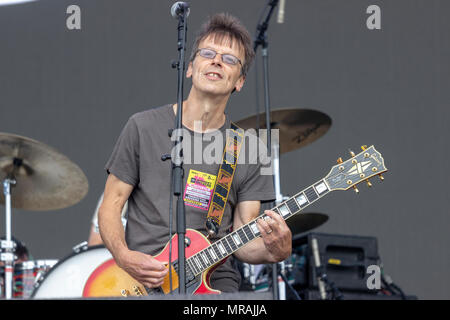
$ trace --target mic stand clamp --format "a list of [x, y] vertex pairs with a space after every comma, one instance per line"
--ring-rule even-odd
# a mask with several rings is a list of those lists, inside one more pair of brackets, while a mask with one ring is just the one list
[[334, 282], [329, 280], [327, 274], [326, 274], [324, 266], [318, 266], [320, 267], [315, 267], [316, 274], [320, 281], [324, 281], [322, 282], [324, 283], [326, 288], [326, 293], [331, 292], [332, 296], [331, 300], [342, 300], [343, 296], [339, 289], [335, 286]]

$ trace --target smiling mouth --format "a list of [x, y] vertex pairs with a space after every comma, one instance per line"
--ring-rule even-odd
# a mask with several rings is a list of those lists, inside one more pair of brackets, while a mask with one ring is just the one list
[[209, 72], [205, 73], [205, 75], [207, 78], [216, 80], [217, 79], [222, 79], [222, 76], [220, 74], [213, 72]]

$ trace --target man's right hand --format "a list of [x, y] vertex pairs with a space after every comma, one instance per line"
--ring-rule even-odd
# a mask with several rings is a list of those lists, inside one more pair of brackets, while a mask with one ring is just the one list
[[136, 280], [140, 283], [148, 288], [153, 288], [161, 286], [166, 275], [168, 271], [168, 267], [165, 266], [165, 264], [159, 261], [150, 255], [145, 254], [137, 251], [132, 251], [128, 250], [127, 252], [122, 254], [116, 258], [116, 263]]

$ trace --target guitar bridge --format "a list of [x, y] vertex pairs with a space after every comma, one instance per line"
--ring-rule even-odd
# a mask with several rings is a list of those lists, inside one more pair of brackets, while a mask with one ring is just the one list
[[133, 286], [133, 290], [137, 296], [143, 296], [143, 293], [141, 289], [137, 286]]

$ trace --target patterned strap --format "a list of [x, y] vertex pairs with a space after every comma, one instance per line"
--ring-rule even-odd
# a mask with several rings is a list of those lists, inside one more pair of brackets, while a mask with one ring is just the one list
[[222, 162], [219, 168], [213, 195], [212, 200], [210, 205], [206, 222], [206, 227], [208, 231], [208, 237], [214, 236], [218, 234], [219, 226], [220, 226], [234, 175], [240, 151], [244, 138], [244, 130], [239, 127], [232, 122], [231, 123], [231, 130], [227, 130], [227, 138], [222, 158]]

